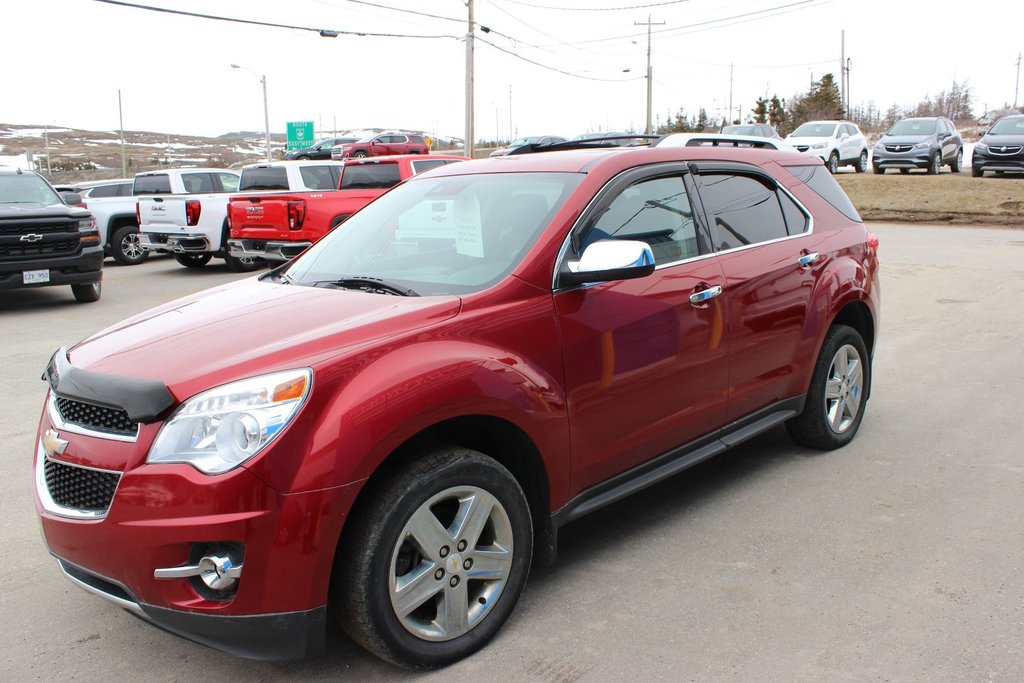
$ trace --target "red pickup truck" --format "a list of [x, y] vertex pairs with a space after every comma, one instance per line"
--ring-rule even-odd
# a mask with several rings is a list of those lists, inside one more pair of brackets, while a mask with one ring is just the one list
[[272, 261], [288, 261], [339, 225], [351, 215], [400, 182], [416, 174], [451, 163], [468, 159], [462, 155], [431, 155], [427, 157], [415, 155], [352, 159], [345, 162], [337, 190], [300, 192], [239, 194], [229, 199], [228, 220], [230, 228], [229, 254], [239, 257], [257, 257]]

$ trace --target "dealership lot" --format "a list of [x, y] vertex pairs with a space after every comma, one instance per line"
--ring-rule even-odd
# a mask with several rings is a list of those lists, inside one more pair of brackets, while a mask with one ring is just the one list
[[[1024, 594], [1021, 541], [1024, 536], [1024, 469], [1018, 441], [1023, 373], [1019, 348], [1024, 325], [1024, 231], [913, 226], [875, 225], [881, 244], [883, 310], [872, 397], [859, 438], [840, 452], [820, 453], [794, 447], [781, 429], [563, 529], [560, 562], [552, 569], [537, 568], [508, 627], [482, 652], [431, 677], [486, 676], [499, 680], [602, 680], [614, 677], [765, 680], [964, 679], [1016, 680], [1024, 666]], [[346, 675], [368, 680], [400, 679], [403, 673], [374, 659], [332, 629], [326, 656], [301, 663], [263, 664], [234, 659], [166, 635], [64, 581], [40, 539], [31, 497], [31, 453], [45, 386], [38, 377], [52, 351], [159, 302], [242, 277], [216, 261], [202, 271], [186, 271], [170, 259], [154, 259], [138, 267], [106, 269], [102, 301], [78, 306], [65, 287], [0, 293], [0, 361], [3, 367], [0, 526], [8, 550], [0, 557], [0, 610], [5, 618], [0, 679], [107, 680], [121, 675], [171, 681], [210, 676], [225, 680], [331, 679]]]

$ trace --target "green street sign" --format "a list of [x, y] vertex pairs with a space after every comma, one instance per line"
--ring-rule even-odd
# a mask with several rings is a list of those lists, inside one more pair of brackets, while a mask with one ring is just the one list
[[287, 122], [287, 150], [307, 148], [315, 142], [314, 137], [314, 121], [306, 121], [304, 122]]

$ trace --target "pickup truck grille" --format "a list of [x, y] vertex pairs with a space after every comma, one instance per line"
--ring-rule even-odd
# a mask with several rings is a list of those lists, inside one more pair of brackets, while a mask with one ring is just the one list
[[77, 221], [50, 220], [4, 221], [0, 226], [0, 259], [12, 260], [25, 259], [32, 259], [75, 254], [80, 248], [80, 238]]

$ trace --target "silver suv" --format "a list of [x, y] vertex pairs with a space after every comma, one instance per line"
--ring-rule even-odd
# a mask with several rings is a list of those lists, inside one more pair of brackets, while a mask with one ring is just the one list
[[872, 157], [873, 173], [882, 174], [888, 169], [899, 169], [901, 173], [907, 173], [912, 169], [925, 169], [928, 174], [938, 174], [943, 165], [948, 165], [953, 173], [961, 172], [963, 158], [963, 142], [952, 121], [942, 117], [922, 117], [903, 119], [895, 123], [874, 146]]

